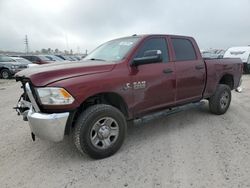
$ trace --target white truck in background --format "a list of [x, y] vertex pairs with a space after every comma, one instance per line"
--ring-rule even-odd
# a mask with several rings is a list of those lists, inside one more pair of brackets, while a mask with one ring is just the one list
[[244, 72], [246, 73], [250, 73], [250, 46], [244, 46], [240, 47], [232, 47], [227, 50], [224, 55], [223, 58], [240, 58], [242, 61], [244, 65]]

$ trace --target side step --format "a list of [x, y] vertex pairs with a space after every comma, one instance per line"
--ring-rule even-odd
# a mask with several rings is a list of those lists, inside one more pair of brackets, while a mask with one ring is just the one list
[[194, 108], [201, 106], [205, 104], [205, 101], [198, 101], [200, 102], [190, 103], [185, 105], [172, 108], [171, 108], [158, 112], [148, 115], [142, 117], [134, 120], [134, 124], [146, 123], [147, 122], [154, 120], [154, 119], [162, 117], [167, 116], [183, 111]]

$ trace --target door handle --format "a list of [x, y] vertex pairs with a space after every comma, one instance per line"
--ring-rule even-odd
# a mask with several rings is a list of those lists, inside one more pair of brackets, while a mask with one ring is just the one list
[[168, 74], [170, 74], [174, 71], [170, 69], [165, 69], [164, 68], [163, 73]]
[[195, 69], [199, 70], [204, 69], [204, 65], [197, 65], [196, 64]]

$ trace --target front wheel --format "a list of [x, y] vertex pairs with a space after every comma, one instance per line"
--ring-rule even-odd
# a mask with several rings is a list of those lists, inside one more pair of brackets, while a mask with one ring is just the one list
[[218, 115], [224, 114], [228, 109], [230, 105], [231, 101], [231, 90], [229, 86], [228, 85], [220, 84], [219, 84], [214, 95], [209, 99], [209, 107], [211, 112]]
[[1, 70], [0, 74], [1, 72], [1, 76], [3, 79], [7, 79], [11, 78], [11, 74], [9, 70], [8, 69], [5, 69]]
[[99, 105], [94, 105], [82, 112], [77, 120], [75, 127], [74, 126], [73, 138], [76, 148], [82, 153], [86, 153], [91, 157], [97, 159], [104, 158], [110, 156], [119, 150], [125, 138], [127, 127], [126, 121], [124, 116], [119, 110], [112, 106], [104, 104], [97, 104]]

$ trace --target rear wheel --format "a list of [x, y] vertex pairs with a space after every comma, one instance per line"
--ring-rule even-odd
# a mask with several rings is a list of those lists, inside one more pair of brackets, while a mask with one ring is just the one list
[[1, 78], [6, 79], [7, 79], [11, 78], [11, 74], [9, 70], [7, 69], [3, 69], [2, 71], [1, 69], [0, 75], [1, 73]]
[[220, 84], [219, 84], [214, 95], [209, 99], [209, 107], [211, 112], [218, 115], [224, 114], [228, 109], [230, 105], [231, 99], [231, 90], [229, 86], [228, 85]]
[[126, 131], [127, 127], [125, 118], [123, 114], [119, 110], [112, 106], [103, 104], [99, 104], [90, 107], [81, 113], [76, 123], [74, 130], [73, 137], [76, 148], [82, 153], [86, 153], [91, 157], [97, 159], [104, 158], [110, 156], [116, 152], [121, 146], [125, 138]]

